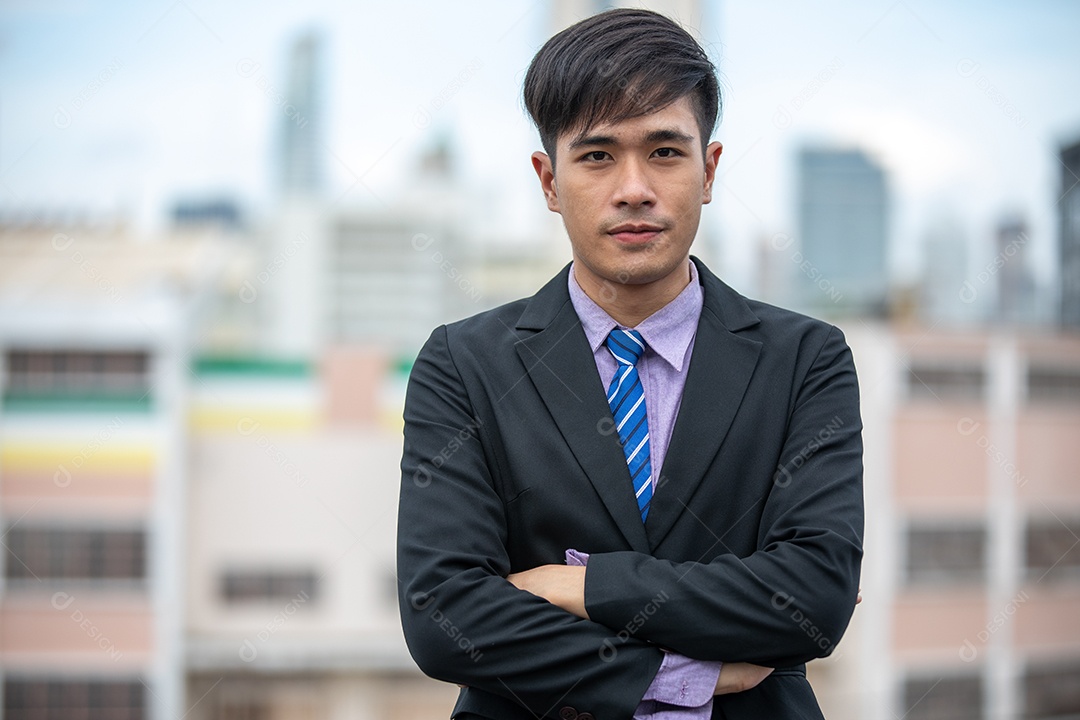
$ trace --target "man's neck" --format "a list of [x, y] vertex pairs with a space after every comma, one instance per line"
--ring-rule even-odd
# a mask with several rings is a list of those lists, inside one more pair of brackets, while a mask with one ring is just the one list
[[683, 265], [665, 277], [650, 283], [638, 285], [626, 284], [613, 284], [609, 282], [599, 281], [589, 273], [579, 274], [575, 263], [574, 270], [575, 279], [586, 295], [591, 299], [613, 319], [623, 327], [633, 328], [676, 298], [691, 281], [690, 262], [688, 257]]

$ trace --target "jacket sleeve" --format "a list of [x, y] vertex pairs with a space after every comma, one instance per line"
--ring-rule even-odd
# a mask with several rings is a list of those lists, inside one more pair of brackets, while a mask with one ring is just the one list
[[830, 653], [848, 625], [857, 596], [862, 552], [863, 514], [861, 425], [857, 382], [852, 356], [839, 330], [830, 328], [796, 393], [778, 466], [764, 502], [756, 550], [746, 558], [724, 553], [707, 563], [672, 562], [629, 551], [591, 555], [586, 576], [586, 609], [592, 619], [611, 628], [624, 627], [648, 600], [662, 593], [667, 599], [638, 631], [638, 636], [693, 658], [731, 662], [743, 661], [775, 667], [796, 665]]
[[494, 418], [477, 416], [452, 358], [445, 326], [434, 331], [413, 366], [406, 397], [403, 460], [398, 525], [399, 602], [405, 639], [415, 662], [431, 677], [499, 695], [540, 717], [559, 712], [560, 707], [570, 706], [598, 717], [630, 718], [661, 664], [663, 652], [640, 639], [617, 639], [605, 625], [578, 618], [543, 600], [515, 587], [505, 579], [510, 570], [504, 503], [496, 491], [485, 439]]

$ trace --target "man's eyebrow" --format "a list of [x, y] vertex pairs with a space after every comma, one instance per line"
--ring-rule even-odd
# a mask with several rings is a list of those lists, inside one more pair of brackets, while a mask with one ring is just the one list
[[690, 144], [696, 141], [694, 137], [678, 130], [672, 129], [662, 129], [649, 132], [645, 137], [645, 141], [649, 143], [660, 142], [674, 142], [686, 144]]
[[[645, 143], [670, 142], [680, 143], [689, 145], [696, 141], [694, 137], [676, 129], [658, 129], [649, 132], [643, 137]], [[592, 135], [581, 135], [570, 142], [569, 149], [574, 150], [582, 147], [593, 146], [616, 146], [620, 144], [617, 138], [610, 135], [594, 134]]]
[[587, 146], [609, 146], [618, 145], [618, 142], [614, 136], [606, 135], [581, 135], [570, 142], [570, 149], [572, 150]]

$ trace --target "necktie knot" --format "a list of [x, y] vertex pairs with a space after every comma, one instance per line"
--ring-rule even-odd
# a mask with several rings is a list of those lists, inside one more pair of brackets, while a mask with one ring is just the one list
[[645, 343], [640, 333], [634, 330], [627, 330], [616, 328], [606, 338], [606, 346], [618, 362], [622, 365], [635, 366], [645, 347]]

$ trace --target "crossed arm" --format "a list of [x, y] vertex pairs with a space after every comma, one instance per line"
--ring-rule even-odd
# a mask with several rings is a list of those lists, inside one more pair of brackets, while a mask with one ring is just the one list
[[[556, 606], [582, 619], [590, 620], [585, 605], [585, 566], [564, 566], [549, 564], [509, 575], [507, 579], [516, 587], [546, 600]], [[743, 662], [723, 663], [715, 689], [714, 696], [744, 691], [756, 686], [770, 674], [774, 668]], [[856, 604], [861, 603], [861, 592], [856, 599]]]
[[[586, 566], [561, 566], [552, 564], [509, 575], [507, 579], [516, 587], [539, 597], [582, 619], [589, 619], [585, 606], [585, 584]], [[756, 686], [772, 672], [773, 668], [744, 662], [740, 663], [723, 663], [713, 695], [719, 695], [743, 691]]]

